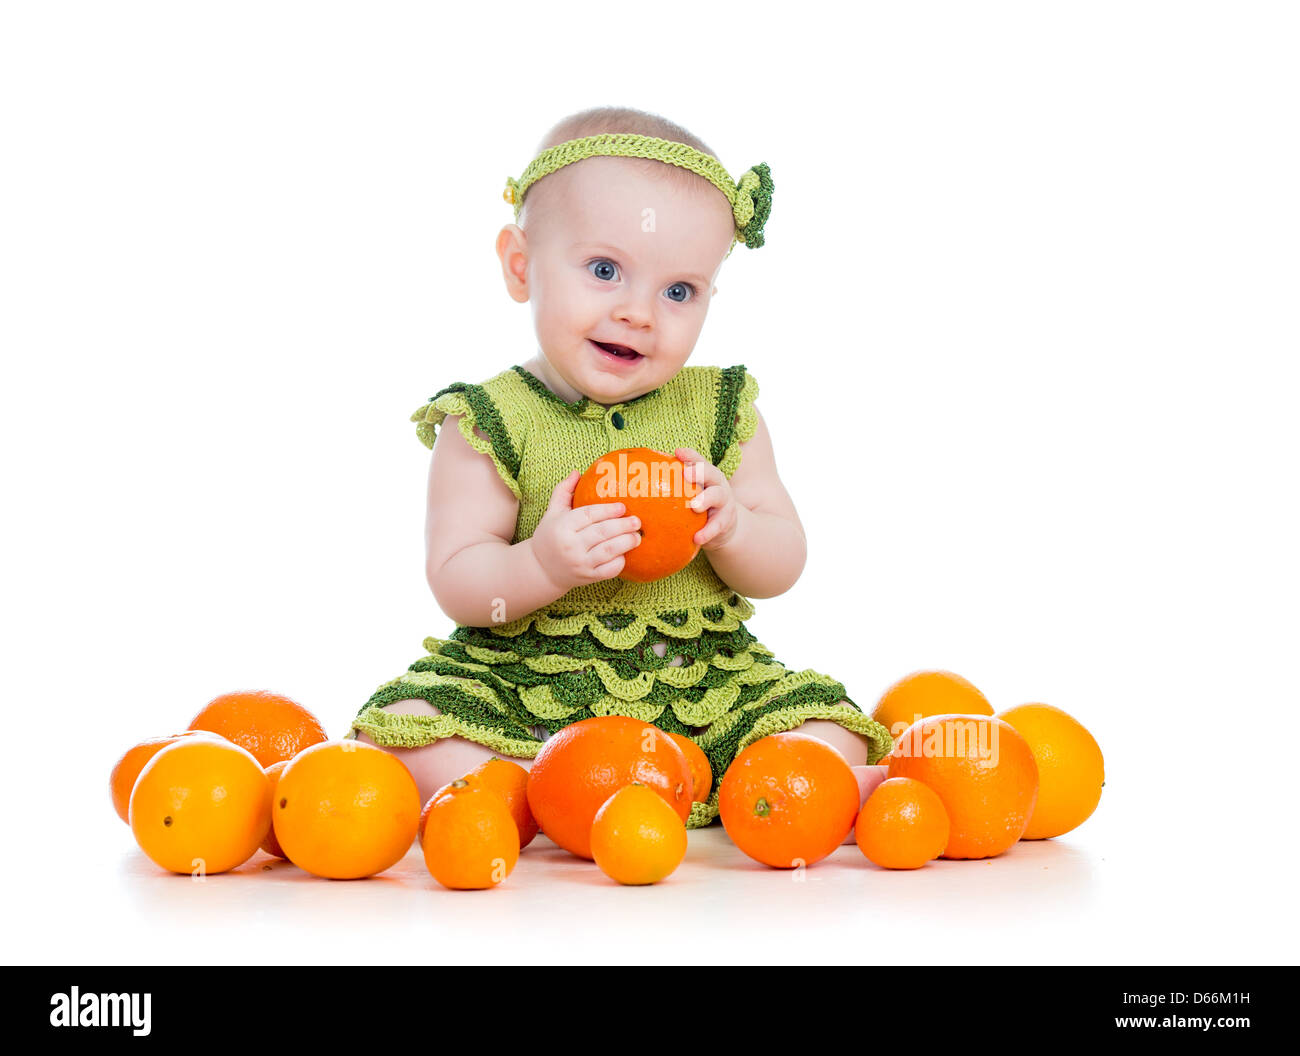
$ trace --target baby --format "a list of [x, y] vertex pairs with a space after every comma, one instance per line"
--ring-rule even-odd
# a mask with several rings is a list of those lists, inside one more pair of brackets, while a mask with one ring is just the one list
[[[717, 817], [717, 786], [735, 754], [760, 737], [792, 729], [832, 744], [855, 769], [864, 794], [879, 776], [869, 769], [890, 747], [889, 734], [847, 698], [843, 684], [813, 670], [789, 671], [745, 626], [754, 598], [776, 597], [794, 585], [806, 561], [806, 543], [799, 516], [778, 474], [767, 424], [754, 404], [758, 384], [744, 367], [686, 366], [704, 325], [719, 270], [738, 239], [757, 249], [772, 197], [766, 166], [756, 166], [734, 183], [701, 140], [663, 118], [636, 110], [601, 108], [567, 117], [546, 136], [537, 159], [505, 192], [517, 215], [495, 239], [506, 290], [514, 301], [531, 304], [539, 351], [480, 384], [450, 383], [416, 412], [417, 433], [433, 452], [428, 484], [427, 578], [436, 600], [457, 627], [448, 639], [427, 638], [427, 653], [400, 677], [380, 687], [354, 719], [352, 735], [397, 753], [416, 778], [422, 800], [495, 754], [528, 766], [547, 737], [570, 723], [597, 715], [626, 714], [692, 738], [704, 751], [715, 773], [712, 797], [692, 806], [692, 828]], [[693, 540], [701, 549], [685, 569], [649, 584], [620, 580], [626, 553], [640, 543], [639, 523], [619, 501], [572, 507], [580, 474], [601, 454], [633, 446], [675, 454], [700, 490], [690, 504], [708, 518]]]

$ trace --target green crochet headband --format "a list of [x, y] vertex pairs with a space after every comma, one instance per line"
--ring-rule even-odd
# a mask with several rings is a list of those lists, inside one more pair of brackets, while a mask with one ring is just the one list
[[606, 133], [567, 141], [543, 151], [529, 164], [519, 179], [508, 178], [503, 198], [514, 207], [516, 220], [522, 208], [525, 195], [532, 184], [566, 165], [595, 156], [613, 156], [647, 158], [686, 168], [710, 181], [726, 196], [732, 208], [736, 230], [731, 247], [740, 239], [750, 248], [760, 248], [764, 243], [763, 228], [770, 214], [773, 185], [768, 165], [761, 163], [745, 171], [735, 182], [717, 159], [686, 144], [649, 136], [627, 133]]

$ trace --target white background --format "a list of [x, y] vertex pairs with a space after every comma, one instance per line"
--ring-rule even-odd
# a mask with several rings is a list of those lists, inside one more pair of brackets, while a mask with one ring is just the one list
[[[504, 959], [1294, 962], [1297, 559], [1298, 28], [1293, 4], [1114, 3], [686, 4], [6, 3], [0, 16], [0, 319], [3, 361], [4, 766], [7, 961], [446, 961], [461, 946]], [[441, 893], [410, 857], [398, 878], [345, 885], [245, 873], [199, 885], [158, 874], [108, 806], [108, 769], [130, 743], [177, 730], [216, 692], [258, 686], [294, 695], [340, 736], [371, 691], [420, 656], [422, 637], [451, 631], [422, 580], [426, 458], [408, 414], [450, 381], [480, 381], [533, 354], [529, 311], [506, 298], [491, 244], [511, 213], [500, 192], [560, 116], [601, 103], [663, 112], [706, 140], [733, 174], [766, 160], [777, 186], [766, 248], [733, 253], [692, 363], [748, 366], [811, 545], [805, 575], [786, 596], [760, 601], [750, 628], [789, 666], [833, 673], [868, 711], [887, 684], [919, 666], [961, 671], [1000, 708], [1035, 699], [1062, 706], [1093, 730], [1106, 753], [1107, 787], [1097, 815], [1076, 833], [988, 864], [942, 863], [915, 874], [883, 874], [846, 848], [799, 887], [785, 874], [750, 869], [718, 832], [692, 833], [691, 870], [652, 890], [618, 889], [543, 850], [501, 889], [478, 897]]]

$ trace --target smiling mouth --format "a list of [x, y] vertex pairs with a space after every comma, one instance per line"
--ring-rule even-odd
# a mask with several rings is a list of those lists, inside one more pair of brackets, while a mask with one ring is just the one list
[[635, 350], [619, 344], [599, 342], [593, 340], [592, 342], [595, 346], [609, 354], [630, 362], [638, 360], [644, 357]]

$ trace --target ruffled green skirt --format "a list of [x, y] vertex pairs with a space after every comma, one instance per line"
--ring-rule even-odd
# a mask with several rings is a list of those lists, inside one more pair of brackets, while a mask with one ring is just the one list
[[[706, 610], [683, 614], [680, 624], [620, 614], [584, 615], [532, 621], [512, 635], [498, 629], [458, 627], [448, 639], [426, 638], [426, 654], [372, 695], [352, 723], [382, 747], [417, 747], [448, 736], [461, 736], [509, 756], [533, 758], [545, 742], [533, 732], [537, 727], [553, 733], [571, 723], [594, 716], [626, 715], [691, 738], [706, 754], [715, 775], [710, 800], [693, 804], [688, 827], [700, 827], [717, 818], [719, 781], [736, 755], [759, 737], [793, 729], [809, 719], [827, 719], [864, 736], [869, 741], [869, 763], [884, 757], [892, 746], [889, 732], [853, 704], [841, 682], [812, 670], [790, 671], [732, 615]], [[411, 698], [425, 699], [441, 711], [437, 716], [391, 714], [384, 705]], [[654, 643], [667, 642], [665, 656], [657, 654]]]

